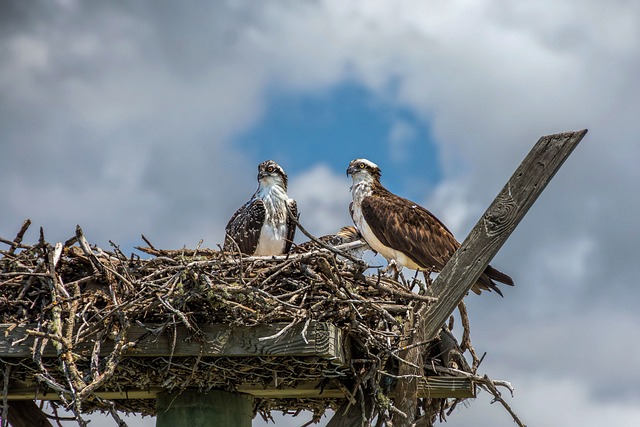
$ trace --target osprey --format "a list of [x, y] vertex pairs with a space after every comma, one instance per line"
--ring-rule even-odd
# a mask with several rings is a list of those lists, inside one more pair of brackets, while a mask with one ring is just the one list
[[[415, 270], [431, 272], [439, 272], [458, 248], [460, 244], [442, 222], [429, 211], [415, 203], [390, 192], [380, 184], [381, 171], [377, 165], [366, 159], [355, 159], [349, 165], [346, 173], [352, 177], [353, 183], [351, 190], [353, 200], [349, 208], [354, 223], [370, 247], [390, 261], [394, 261], [400, 268], [405, 267]], [[513, 287], [513, 280], [507, 275], [488, 265], [471, 290], [479, 295], [482, 290], [492, 290], [503, 296], [494, 280]]]
[[[357, 241], [361, 241], [362, 245], [355, 246], [346, 250], [346, 253], [356, 258], [362, 258], [365, 250], [369, 249], [368, 245], [365, 242], [358, 230], [353, 226], [344, 226], [335, 234], [324, 235], [317, 239], [333, 247]], [[320, 245], [313, 241], [308, 241], [298, 245], [292, 249], [291, 253], [304, 253], [322, 248]]]
[[287, 195], [287, 188], [288, 178], [283, 169], [274, 160], [268, 160], [261, 163], [258, 167], [258, 188], [249, 201], [242, 206], [233, 214], [226, 227], [226, 232], [223, 251], [238, 251], [248, 255], [264, 256], [281, 255], [289, 252], [294, 237], [296, 225], [288, 213], [287, 206], [293, 215], [297, 215], [297, 203]]

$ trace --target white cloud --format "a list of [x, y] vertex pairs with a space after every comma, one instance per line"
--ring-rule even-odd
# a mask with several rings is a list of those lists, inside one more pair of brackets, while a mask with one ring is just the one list
[[[348, 206], [351, 201], [350, 182], [346, 177], [336, 175], [325, 165], [320, 164], [301, 174], [291, 178], [288, 192], [297, 202], [300, 215], [300, 220], [306, 230], [317, 237], [326, 234], [336, 233], [343, 226], [352, 224], [348, 211]], [[309, 240], [298, 231], [296, 235], [296, 241]]]
[[416, 131], [414, 127], [406, 121], [402, 120], [397, 120], [393, 123], [389, 133], [388, 139], [389, 147], [389, 154], [392, 161], [397, 164], [400, 164], [407, 161], [411, 154], [411, 140], [416, 136]]
[[548, 245], [545, 251], [536, 253], [534, 259], [529, 260], [530, 265], [538, 266], [535, 271], [536, 275], [535, 279], [539, 282], [543, 282], [546, 276], [553, 276], [558, 278], [557, 281], [565, 286], [569, 286], [571, 291], [578, 291], [583, 282], [586, 281], [590, 263], [589, 262], [596, 248], [593, 239], [589, 236], [583, 236], [571, 241], [567, 240], [556, 242], [554, 246]]
[[436, 216], [443, 221], [460, 242], [462, 242], [471, 228], [479, 218], [484, 208], [478, 203], [470, 203], [469, 185], [462, 177], [461, 179], [446, 181], [438, 185], [429, 199], [422, 205], [429, 209]]
[[25, 73], [31, 73], [43, 71], [49, 66], [50, 58], [49, 54], [43, 42], [35, 37], [25, 36], [18, 36], [11, 40], [7, 44], [7, 55], [11, 56], [9, 63], [12, 63], [15, 68], [13, 71]]
[[[615, 426], [636, 426], [640, 418], [640, 410], [637, 406], [613, 401], [604, 403], [595, 401], [586, 392], [586, 385], [578, 380], [550, 380], [540, 381], [522, 376], [518, 378], [510, 378], [516, 389], [513, 399], [505, 389], [503, 396], [521, 420], [527, 425], [554, 426], [569, 426], [578, 425], [588, 427], [599, 427], [603, 419]], [[466, 426], [472, 424], [478, 427], [514, 426], [512, 419], [499, 403], [490, 404], [491, 398], [484, 392], [467, 407], [461, 407], [452, 414], [445, 425], [449, 427]], [[526, 407], [519, 403], [523, 401], [528, 402]], [[526, 386], [520, 385], [526, 382]]]
[[[64, 9], [35, 10], [20, 26], [2, 26], [0, 81], [0, 197], [4, 202], [0, 235], [10, 238], [28, 215], [55, 240], [69, 238], [77, 222], [103, 247], [109, 238], [121, 243], [141, 231], [159, 246], [195, 245], [202, 237], [208, 247], [220, 242], [225, 221], [255, 190], [255, 161], [228, 142], [236, 133], [248, 129], [263, 113], [264, 93], [275, 84], [290, 90], [320, 90], [349, 79], [429, 120], [440, 152], [444, 180], [424, 204], [443, 219], [461, 241], [541, 134], [588, 127], [590, 132], [498, 255], [495, 266], [514, 276], [516, 287], [505, 291], [505, 299], [470, 296], [476, 345], [488, 347], [497, 363], [491, 373], [517, 373], [522, 364], [538, 366], [512, 402], [532, 424], [594, 423], [603, 418], [616, 425], [636, 425], [639, 416], [634, 406], [593, 399], [599, 385], [583, 377], [609, 359], [625, 353], [638, 324], [635, 282], [640, 272], [636, 259], [640, 205], [636, 197], [640, 154], [635, 124], [640, 113], [640, 36], [640, 3], [619, 1], [605, 3], [589, 0], [581, 3], [484, 1], [426, 2], [350, 2], [328, 0], [309, 2], [215, 4], [209, 8], [131, 6], [111, 3], [100, 6], [64, 0]], [[298, 200], [303, 222], [314, 235], [329, 233], [348, 223], [349, 181], [322, 164], [291, 177], [290, 194]], [[481, 419], [510, 426], [510, 420], [498, 408], [475, 404], [452, 417], [448, 425]], [[540, 352], [550, 359], [557, 347], [558, 366], [571, 366], [560, 380], [543, 375]], [[400, 121], [389, 136], [391, 150], [399, 155], [408, 130]], [[593, 352], [589, 332], [606, 343]], [[558, 402], [569, 412], [545, 410]], [[627, 380], [637, 382], [638, 376], [630, 369]]]

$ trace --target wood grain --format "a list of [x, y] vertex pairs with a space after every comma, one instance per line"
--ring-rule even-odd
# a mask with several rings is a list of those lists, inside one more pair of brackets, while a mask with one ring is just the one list
[[[259, 384], [241, 384], [236, 388], [238, 392], [248, 394], [258, 398], [344, 398], [344, 392], [332, 382], [322, 388], [318, 382], [307, 381], [299, 383], [296, 388], [267, 386]], [[418, 397], [445, 398], [464, 398], [475, 397], [475, 385], [471, 379], [460, 377], [426, 377], [420, 380], [418, 386]], [[165, 390], [159, 387], [141, 390], [137, 389], [132, 389], [116, 391], [108, 391], [100, 390], [96, 392], [95, 396], [111, 400], [125, 399], [152, 399]], [[59, 395], [54, 392], [44, 393], [36, 387], [24, 386], [9, 389], [8, 401], [35, 400], [60, 400]]]
[[[201, 325], [202, 337], [198, 339], [184, 327], [176, 327], [175, 349], [173, 346], [173, 328], [169, 328], [158, 335], [148, 333], [159, 325], [132, 326], [128, 333], [127, 339], [132, 342], [140, 339], [136, 346], [124, 352], [124, 357], [152, 357], [172, 355], [176, 357], [201, 356], [245, 357], [256, 356], [316, 356], [335, 361], [341, 364], [346, 363], [342, 344], [343, 335], [340, 329], [329, 323], [311, 321], [303, 337], [304, 323], [296, 324], [277, 337], [289, 324], [285, 323], [266, 324], [249, 327], [230, 327], [224, 324]], [[36, 330], [36, 325], [24, 325], [0, 324], [0, 353], [3, 358], [31, 358], [35, 338], [31, 337], [19, 342], [28, 335], [28, 330]], [[74, 347], [74, 353], [90, 356], [94, 343], [91, 339]], [[107, 356], [113, 349], [113, 340], [106, 340], [101, 346], [100, 356]], [[50, 341], [44, 349], [43, 357], [56, 357], [57, 351]]]
[[[430, 288], [432, 296], [438, 298], [437, 303], [422, 306], [416, 314], [416, 324], [411, 343], [425, 342], [436, 337], [446, 321], [469, 291], [492, 259], [526, 214], [535, 201], [567, 158], [587, 133], [587, 129], [578, 131], [561, 133], [541, 137], [519, 166], [501, 191], [474, 227], [461, 246], [446, 264]], [[414, 413], [409, 413], [407, 418], [400, 417], [395, 425], [399, 427], [408, 427], [414, 423]], [[401, 364], [399, 368], [399, 376], [411, 375], [413, 368], [408, 364]], [[409, 380], [398, 380], [397, 390], [408, 389]], [[419, 358], [408, 354], [406, 359], [414, 364], [419, 363]], [[413, 402], [419, 396], [415, 395], [402, 397]], [[411, 408], [410, 404], [400, 402], [401, 407]]]
[[542, 136], [514, 173], [491, 205], [477, 223], [461, 246], [434, 281], [431, 288], [433, 296], [438, 297], [438, 303], [425, 307], [419, 312], [418, 329], [424, 331], [424, 340], [435, 337], [443, 324], [467, 293], [488, 264], [517, 226], [569, 155], [587, 133], [587, 129], [579, 131]]

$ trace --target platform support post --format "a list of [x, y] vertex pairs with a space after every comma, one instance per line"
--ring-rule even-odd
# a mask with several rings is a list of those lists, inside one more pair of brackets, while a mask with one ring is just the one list
[[157, 398], [157, 412], [156, 427], [211, 427], [215, 426], [226, 427], [251, 427], [253, 414], [253, 397], [247, 394], [235, 393], [217, 390], [202, 392], [195, 390], [187, 390], [180, 393], [160, 393]]

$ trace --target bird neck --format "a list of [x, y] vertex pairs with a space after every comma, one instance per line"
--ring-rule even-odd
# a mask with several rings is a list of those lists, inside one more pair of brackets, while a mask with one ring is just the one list
[[364, 198], [370, 196], [373, 192], [374, 187], [380, 185], [372, 176], [363, 174], [357, 174], [353, 176], [353, 184], [351, 188], [352, 196], [354, 203], [360, 204]]
[[268, 223], [285, 224], [287, 219], [287, 204], [289, 200], [285, 187], [279, 182], [274, 180], [261, 180], [255, 195], [254, 198], [262, 200], [265, 208], [265, 221]]
[[267, 198], [273, 198], [286, 200], [288, 199], [286, 187], [278, 180], [268, 177], [270, 178], [261, 179], [260, 181], [254, 197], [262, 199]]

